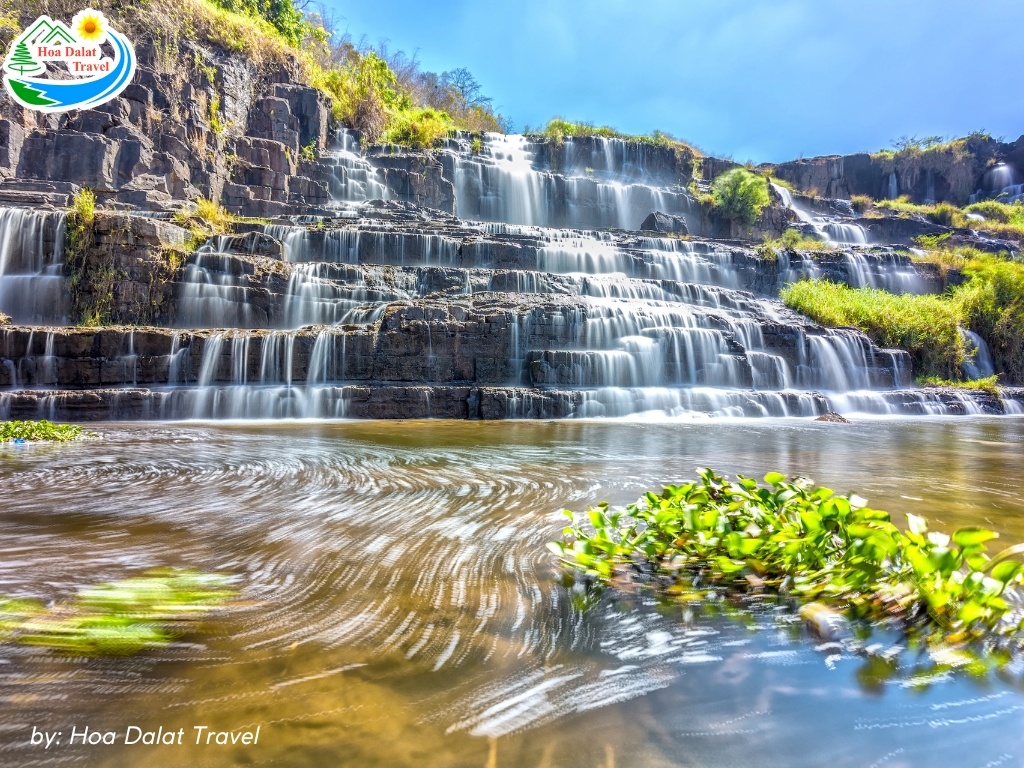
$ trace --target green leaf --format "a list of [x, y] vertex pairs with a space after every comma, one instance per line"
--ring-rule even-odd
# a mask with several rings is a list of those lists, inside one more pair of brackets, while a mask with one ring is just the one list
[[777, 486], [785, 481], [786, 477], [784, 474], [777, 472], [770, 472], [763, 476], [765, 481], [768, 485]]
[[964, 527], [956, 530], [953, 534], [952, 538], [955, 543], [961, 547], [975, 546], [998, 537], [998, 534], [990, 530], [978, 527]]
[[1007, 585], [1011, 580], [1024, 570], [1024, 566], [1013, 561], [1005, 561], [996, 565], [992, 570], [990, 575], [994, 579]]

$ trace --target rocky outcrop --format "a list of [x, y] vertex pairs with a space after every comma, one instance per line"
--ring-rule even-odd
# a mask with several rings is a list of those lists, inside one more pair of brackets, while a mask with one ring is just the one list
[[854, 195], [867, 195], [877, 199], [889, 199], [905, 195], [916, 203], [946, 201], [961, 205], [967, 203], [969, 195], [979, 190], [985, 191], [984, 173], [992, 164], [1006, 162], [1024, 173], [1024, 136], [1009, 144], [989, 138], [972, 136], [967, 139], [962, 149], [940, 148], [927, 152], [911, 151], [901, 153], [881, 152], [873, 154], [861, 153], [843, 156], [827, 156], [796, 160], [762, 167], [805, 193], [827, 197], [848, 199]]
[[667, 234], [684, 235], [689, 234], [687, 223], [682, 217], [671, 215], [656, 211], [650, 214], [641, 224], [639, 228], [642, 231], [649, 231]]

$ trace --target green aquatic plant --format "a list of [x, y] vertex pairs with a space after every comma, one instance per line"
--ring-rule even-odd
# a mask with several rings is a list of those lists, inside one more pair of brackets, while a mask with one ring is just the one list
[[237, 592], [230, 587], [230, 576], [180, 569], [152, 570], [140, 576], [84, 588], [69, 602], [48, 606], [37, 600], [0, 598], [0, 642], [16, 642], [76, 655], [126, 655], [165, 645], [192, 632], [204, 616], [221, 606]]
[[5, 442], [18, 440], [25, 441], [44, 441], [65, 442], [77, 439], [85, 435], [80, 426], [68, 424], [56, 424], [43, 419], [39, 421], [12, 421], [0, 422], [0, 442]]
[[1024, 567], [1018, 559], [1024, 552], [1021, 544], [989, 557], [986, 547], [998, 534], [979, 527], [958, 528], [951, 536], [929, 531], [925, 519], [909, 514], [907, 531], [896, 528], [887, 512], [870, 508], [864, 500], [852, 494], [841, 496], [806, 479], [789, 479], [775, 471], [764, 476], [765, 486], [740, 474], [735, 481], [704, 468], [695, 482], [666, 486], [660, 494], [650, 492], [624, 509], [614, 510], [604, 501], [580, 516], [564, 511], [570, 522], [561, 541], [549, 545], [566, 570], [592, 588], [644, 585], [680, 602], [759, 594], [821, 606], [866, 622], [896, 622], [915, 637], [958, 643], [993, 635], [1019, 639], [1024, 620], [1010, 605], [1003, 592], [1020, 584]]

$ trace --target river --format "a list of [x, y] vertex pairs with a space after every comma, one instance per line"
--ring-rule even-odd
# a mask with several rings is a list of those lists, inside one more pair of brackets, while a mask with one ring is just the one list
[[[116, 579], [156, 566], [182, 566], [235, 573], [242, 596], [202, 636], [129, 659], [77, 659], [0, 645], [0, 765], [321, 766], [637, 767], [684, 766], [997, 766], [1023, 762], [1024, 690], [1020, 665], [981, 682], [958, 672], [914, 681], [909, 668], [886, 683], [863, 660], [763, 617], [754, 626], [660, 609], [644, 597], [606, 597], [586, 613], [573, 607], [545, 544], [560, 534], [563, 506], [578, 510], [595, 501], [626, 504], [660, 483], [687, 480], [698, 466], [759, 476], [770, 470], [802, 474], [840, 491], [855, 490], [879, 508], [925, 515], [942, 531], [969, 523], [992, 526], [1007, 544], [1024, 540], [1024, 418], [866, 419], [847, 426], [786, 419], [689, 421], [148, 423], [97, 425], [103, 438], [66, 445], [0, 445], [0, 594], [60, 599], [87, 584]], [[68, 745], [71, 728], [123, 734], [130, 727], [185, 731], [183, 745]], [[192, 728], [238, 731], [260, 726], [258, 745], [195, 745]], [[33, 728], [64, 734], [49, 749], [29, 743]]]

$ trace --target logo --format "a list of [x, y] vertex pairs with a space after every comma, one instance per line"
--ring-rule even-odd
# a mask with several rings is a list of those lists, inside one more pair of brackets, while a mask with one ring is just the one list
[[[95, 107], [116, 97], [131, 81], [136, 71], [136, 60], [134, 48], [130, 41], [112, 28], [102, 12], [87, 8], [75, 15], [69, 27], [45, 15], [38, 17], [28, 29], [14, 40], [3, 65], [4, 84], [13, 98], [24, 107], [45, 112], [58, 112]], [[113, 52], [113, 57], [108, 56], [102, 47], [106, 43]]]

